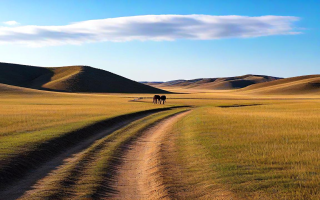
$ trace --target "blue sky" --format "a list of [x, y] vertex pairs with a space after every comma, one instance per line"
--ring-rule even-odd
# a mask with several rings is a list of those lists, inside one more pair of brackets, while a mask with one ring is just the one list
[[[283, 0], [279, 1], [263, 0], [200, 0], [126, 0], [109, 1], [61, 0], [52, 1], [24, 0], [2, 0], [0, 6], [0, 17], [1, 27], [15, 27], [31, 25], [35, 25], [43, 29], [49, 26], [65, 26], [76, 22], [112, 18], [151, 15], [165, 15], [169, 14], [190, 16], [192, 14], [211, 16], [218, 16], [237, 15], [241, 24], [231, 30], [237, 30], [252, 17], [256, 17], [272, 15], [277, 16], [292, 16], [300, 19], [292, 23], [295, 32], [302, 32], [298, 34], [285, 34], [281, 33], [267, 36], [225, 37], [221, 35], [204, 35], [205, 39], [201, 38], [205, 31], [198, 30], [191, 39], [169, 34], [169, 41], [151, 37], [140, 32], [148, 30], [137, 30], [136, 21], [134, 30], [127, 27], [121, 27], [122, 32], [129, 31], [139, 32], [145, 40], [135, 39], [128, 41], [115, 41], [114, 35], [109, 41], [102, 41], [101, 38], [92, 42], [79, 42], [79, 44], [71, 44], [61, 39], [62, 43], [58, 45], [41, 45], [36, 47], [14, 42], [0, 43], [0, 61], [5, 62], [43, 66], [87, 65], [107, 70], [137, 81], [164, 81], [176, 79], [190, 79], [204, 77], [218, 77], [248, 74], [260, 74], [287, 77], [310, 74], [319, 74], [320, 70], [320, 0]], [[15, 41], [17, 37], [22, 38], [12, 30], [5, 40]], [[11, 26], [2, 22], [17, 21], [19, 25]], [[55, 43], [59, 42], [60, 34], [55, 33]], [[43, 44], [39, 41], [32, 39], [33, 44]], [[221, 20], [221, 24], [230, 22], [226, 20]], [[122, 26], [130, 26], [129, 23]]]

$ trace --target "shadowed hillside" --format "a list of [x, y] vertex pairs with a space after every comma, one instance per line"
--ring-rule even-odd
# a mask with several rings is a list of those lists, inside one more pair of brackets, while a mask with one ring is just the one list
[[5, 84], [1, 84], [0, 82], [0, 93], [3, 94], [7, 94], [5, 93], [12, 94], [40, 94], [45, 91], [41, 91], [33, 89], [26, 88], [15, 86]]
[[306, 75], [308, 76], [303, 76], [288, 78], [283, 79], [270, 82], [262, 83], [257, 84], [249, 86], [240, 90], [246, 93], [268, 94], [295, 94], [293, 95], [302, 94], [320, 94], [320, 75]]
[[86, 66], [77, 66], [57, 67], [47, 68], [14, 64], [4, 63], [0, 63], [0, 83], [11, 85], [35, 89], [44, 90], [66, 92], [80, 92], [113, 93], [169, 93], [163, 90], [139, 83], [107, 71]]
[[178, 87], [182, 88], [203, 89], [222, 90], [235, 89], [242, 88], [258, 83], [267, 82], [280, 79], [281, 78], [276, 77], [259, 75], [254, 75], [248, 74], [248, 75], [232, 77], [218, 78], [204, 78], [188, 80], [177, 80], [160, 83], [155, 82], [145, 83], [146, 84], [151, 85], [157, 87]]

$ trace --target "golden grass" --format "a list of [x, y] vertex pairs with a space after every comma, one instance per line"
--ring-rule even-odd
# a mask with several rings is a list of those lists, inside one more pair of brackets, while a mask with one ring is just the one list
[[[41, 86], [44, 88], [51, 89], [64, 90], [68, 84], [69, 83], [66, 83], [71, 81], [73, 77], [78, 76], [82, 69], [84, 68], [81, 66], [70, 66], [66, 67], [62, 67], [52, 68], [47, 68], [53, 72], [53, 76], [51, 77], [50, 81]], [[72, 88], [67, 88], [67, 89], [71, 89]]]
[[316, 94], [320, 94], [320, 75], [311, 75], [307, 76], [304, 76], [288, 78], [269, 82], [256, 84], [247, 87], [239, 90], [239, 92], [258, 94], [276, 94], [281, 95], [288, 94], [286, 95]]
[[165, 107], [162, 105], [155, 105], [150, 102], [149, 103], [129, 102], [127, 98], [123, 98], [113, 95], [96, 95], [74, 94], [63, 94], [48, 92], [40, 92], [36, 94], [31, 93], [4, 94], [3, 92], [0, 101], [0, 162], [11, 157], [21, 154], [23, 152], [27, 152], [32, 150], [42, 143], [54, 138], [60, 137], [64, 134], [69, 132], [99, 121], [124, 114], [161, 107]]
[[[174, 92], [186, 92], [190, 94], [168, 94], [167, 106], [178, 105], [189, 105], [194, 106], [194, 110], [177, 124], [171, 131], [176, 136], [175, 145], [178, 152], [176, 156], [177, 164], [183, 168], [176, 184], [182, 183], [181, 187], [200, 191], [193, 197], [200, 198], [206, 198], [221, 188], [225, 191], [230, 191], [236, 198], [253, 199], [261, 198], [268, 199], [317, 199], [320, 194], [320, 170], [319, 166], [320, 154], [320, 99], [317, 95], [258, 96], [242, 93], [226, 91], [220, 91], [188, 90], [176, 88]], [[128, 102], [135, 97], [153, 97], [149, 94], [110, 94], [106, 95], [88, 94], [63, 94], [48, 92], [3, 92], [0, 101], [0, 162], [27, 151], [31, 151], [39, 145], [53, 138], [60, 137], [68, 132], [98, 121], [123, 114], [145, 110], [164, 106], [151, 104], [152, 99], [143, 99], [139, 102]], [[93, 195], [94, 188], [100, 184], [100, 175], [107, 166], [107, 161], [102, 159], [114, 154], [118, 146], [112, 147], [106, 144], [98, 154], [96, 150], [93, 156], [89, 159], [91, 163], [83, 169], [84, 176], [76, 180], [70, 190], [58, 185], [69, 177], [68, 173], [75, 169], [78, 161], [73, 161], [68, 164], [69, 168], [63, 167], [56, 177], [52, 179], [58, 182], [52, 185], [60, 190], [71, 192], [78, 197], [83, 197], [88, 194]], [[138, 129], [128, 126], [125, 133], [134, 136]], [[262, 104], [255, 106], [223, 108], [219, 106], [238, 105], [249, 105], [252, 104]], [[134, 127], [143, 127], [143, 122], [139, 121]], [[83, 156], [90, 155], [90, 147]], [[123, 141], [124, 134], [117, 141]], [[54, 193], [53, 189], [50, 194]]]
[[114, 159], [121, 153], [121, 149], [124, 145], [138, 137], [140, 133], [160, 120], [185, 110], [186, 109], [176, 109], [174, 110], [157, 113], [136, 121], [123, 128], [104, 138], [99, 140], [86, 150], [78, 154], [68, 162], [57, 170], [41, 181], [41, 185], [21, 198], [24, 199], [98, 199], [108, 194], [112, 193], [112, 188], [109, 188], [107, 184], [111, 182], [111, 178], [114, 173], [113, 169], [118, 162]]
[[251, 89], [255, 89], [265, 87], [278, 85], [283, 84], [289, 84], [293, 82], [300, 81], [307, 81], [308, 79], [319, 78], [320, 76], [320, 75], [308, 75], [304, 76], [300, 76], [288, 78], [277, 80], [271, 82], [267, 82], [253, 85], [249, 86], [245, 89], [242, 90]]
[[[305, 100], [293, 102], [288, 101], [276, 102], [270, 102], [266, 105], [223, 108], [212, 106], [208, 106], [197, 108], [174, 127], [172, 133], [177, 135], [176, 145], [179, 152], [177, 159], [185, 169], [179, 179], [185, 180], [185, 187], [199, 192], [202, 187], [210, 190], [205, 193], [214, 195], [217, 185], [234, 193], [238, 198], [251, 199], [318, 199], [320, 192], [320, 170], [319, 166], [320, 154], [320, 114], [320, 101], [309, 101]], [[230, 104], [240, 103], [237, 101]]]

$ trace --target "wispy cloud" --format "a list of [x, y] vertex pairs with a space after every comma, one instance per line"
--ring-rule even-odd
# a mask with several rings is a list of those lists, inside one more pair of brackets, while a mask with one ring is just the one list
[[262, 16], [258, 17], [238, 16], [222, 16], [200, 15], [147, 15], [143, 16], [139, 16], [112, 18], [84, 21], [62, 26], [34, 26], [36, 25], [9, 27], [0, 27], [0, 43], [18, 43], [33, 46], [61, 45], [68, 44], [79, 44], [92, 42], [115, 41], [113, 42], [138, 40], [169, 41], [180, 39], [203, 40], [209, 40], [225, 38], [243, 38], [276, 35], [283, 35], [298, 34], [294, 27], [294, 22], [299, 20], [299, 18], [290, 16]]
[[15, 26], [20, 24], [19, 23], [15, 21], [5, 21], [7, 22], [3, 22], [3, 24], [11, 26]]

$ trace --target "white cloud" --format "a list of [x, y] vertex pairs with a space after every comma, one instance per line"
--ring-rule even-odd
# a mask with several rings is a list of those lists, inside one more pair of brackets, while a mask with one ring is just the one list
[[3, 22], [3, 24], [11, 26], [15, 26], [20, 24], [19, 23], [15, 21], [5, 21], [7, 22]]
[[138, 40], [169, 41], [180, 39], [203, 40], [209, 40], [225, 38], [243, 38], [276, 35], [283, 35], [298, 34], [301, 32], [296, 32], [293, 24], [300, 18], [289, 16], [262, 16], [258, 17], [238, 16], [185, 15], [147, 15], [143, 16], [139, 16], [111, 18], [96, 20], [84, 21], [62, 26], [34, 26], [0, 27], [0, 43], [18, 43], [33, 46], [61, 45], [68, 44], [79, 44], [92, 42], [115, 41], [113, 42]]

